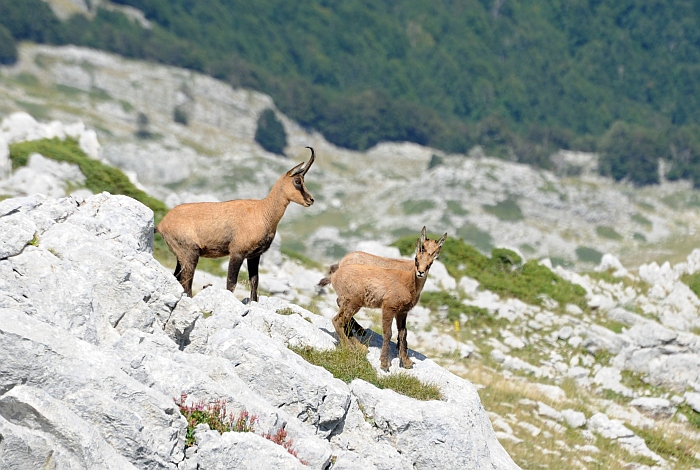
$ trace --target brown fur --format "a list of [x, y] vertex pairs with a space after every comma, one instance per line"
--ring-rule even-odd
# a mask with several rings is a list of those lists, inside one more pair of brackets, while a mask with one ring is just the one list
[[264, 199], [233, 200], [224, 202], [191, 203], [178, 205], [168, 212], [156, 229], [178, 260], [174, 274], [183, 287], [188, 296], [192, 296], [192, 281], [199, 257], [215, 258], [230, 255], [227, 280], [227, 290], [234, 291], [242, 262], [247, 260], [251, 288], [250, 301], [257, 301], [258, 273], [259, 258], [270, 246], [275, 236], [277, 227], [290, 201], [308, 207], [315, 201], [304, 184], [304, 177], [315, 158], [315, 151], [309, 146], [312, 156], [307, 164], [301, 163], [281, 176]]
[[[371, 265], [388, 269], [396, 269], [410, 271], [414, 269], [414, 260], [388, 258], [360, 251], [355, 251], [347, 254], [337, 263], [331, 265], [327, 276], [321, 279], [318, 285], [323, 286], [330, 284], [330, 275], [334, 273], [339, 267], [352, 264], [359, 265]], [[422, 248], [430, 254], [440, 251], [440, 247], [438, 244], [438, 240], [434, 240], [426, 238]]]
[[389, 364], [388, 352], [392, 331], [392, 321], [397, 320], [399, 357], [404, 368], [411, 368], [413, 364], [407, 355], [407, 336], [406, 323], [407, 313], [417, 304], [431, 265], [437, 257], [446, 238], [447, 233], [437, 242], [438, 248], [431, 253], [424, 249], [425, 226], [416, 245], [416, 255], [412, 263], [413, 269], [409, 271], [402, 269], [389, 269], [367, 264], [348, 264], [340, 266], [329, 278], [338, 296], [339, 313], [332, 319], [334, 327], [343, 347], [351, 345], [348, 334], [352, 326], [353, 317], [361, 307], [382, 308], [383, 345], [380, 358], [382, 370], [388, 370]]

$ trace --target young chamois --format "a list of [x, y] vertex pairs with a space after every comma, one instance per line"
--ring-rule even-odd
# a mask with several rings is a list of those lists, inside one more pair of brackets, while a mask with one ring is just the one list
[[[359, 265], [371, 265], [388, 269], [397, 269], [411, 272], [414, 268], [414, 260], [387, 258], [361, 251], [355, 251], [347, 254], [340, 260], [336, 263], [330, 266], [328, 276], [322, 279], [318, 285], [326, 285], [330, 283], [330, 275], [337, 271], [339, 267], [352, 264]], [[434, 259], [437, 259], [441, 246], [438, 240], [433, 240], [426, 237], [426, 227], [422, 227], [421, 238], [423, 249], [431, 256], [435, 254]], [[349, 331], [355, 333], [359, 336], [364, 336], [365, 332], [364, 328], [353, 318], [350, 319]]]
[[412, 270], [390, 269], [371, 265], [347, 264], [341, 266], [327, 278], [321, 281], [321, 285], [332, 284], [338, 296], [339, 313], [331, 320], [342, 345], [348, 347], [352, 345], [348, 337], [353, 317], [361, 307], [382, 308], [382, 318], [383, 341], [379, 364], [384, 371], [389, 369], [389, 345], [392, 334], [392, 323], [395, 318], [397, 324], [399, 357], [404, 368], [410, 369], [413, 365], [407, 354], [407, 341], [406, 319], [409, 311], [417, 304], [431, 266], [447, 236], [446, 233], [437, 243], [438, 249], [430, 253], [424, 249], [425, 237], [425, 227], [416, 243], [415, 257]]
[[270, 246], [275, 236], [277, 226], [291, 201], [306, 207], [312, 206], [314, 199], [305, 186], [304, 178], [315, 159], [314, 148], [308, 147], [312, 152], [308, 163], [302, 162], [281, 176], [264, 199], [258, 200], [253, 199], [181, 204], [169, 211], [156, 228], [177, 259], [174, 275], [182, 285], [186, 294], [192, 297], [192, 281], [199, 257], [215, 258], [230, 255], [227, 279], [227, 289], [233, 292], [243, 260], [247, 260], [251, 291], [249, 300], [257, 302], [258, 270], [260, 257]]

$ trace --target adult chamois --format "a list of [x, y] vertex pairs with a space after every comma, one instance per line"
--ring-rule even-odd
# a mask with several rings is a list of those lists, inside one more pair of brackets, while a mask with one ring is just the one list
[[341, 266], [327, 278], [321, 281], [321, 285], [332, 284], [338, 296], [339, 313], [332, 320], [334, 328], [342, 345], [346, 347], [355, 346], [348, 338], [352, 318], [361, 307], [382, 308], [383, 343], [380, 358], [380, 365], [383, 370], [389, 370], [389, 345], [392, 334], [392, 323], [395, 318], [397, 324], [399, 357], [404, 368], [410, 369], [413, 365], [407, 354], [407, 339], [406, 320], [408, 312], [417, 304], [431, 266], [446, 239], [447, 233], [437, 242], [438, 246], [437, 250], [431, 253], [424, 249], [425, 227], [416, 243], [415, 257], [412, 270], [389, 269], [371, 265], [349, 264]]
[[263, 200], [253, 199], [181, 204], [169, 211], [156, 228], [178, 260], [174, 274], [188, 296], [192, 296], [192, 281], [199, 257], [216, 258], [229, 255], [227, 289], [233, 292], [243, 260], [247, 260], [250, 283], [250, 301], [257, 301], [259, 258], [270, 246], [275, 236], [277, 226], [291, 201], [306, 207], [312, 206], [314, 199], [305, 186], [304, 178], [315, 159], [314, 149], [307, 146], [311, 151], [311, 157], [307, 163], [302, 162], [280, 177]]

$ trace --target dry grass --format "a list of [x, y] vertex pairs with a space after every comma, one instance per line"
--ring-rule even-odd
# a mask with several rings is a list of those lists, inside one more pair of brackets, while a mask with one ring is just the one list
[[[444, 357], [440, 362], [455, 373], [477, 385], [482, 403], [494, 423], [496, 415], [504, 419], [513, 430], [513, 434], [520, 442], [501, 438], [501, 443], [516, 463], [524, 469], [603, 469], [624, 468], [629, 464], [653, 465], [653, 461], [646, 457], [632, 455], [614, 441], [590, 434], [583, 428], [571, 429], [563, 421], [555, 425], [554, 421], [539, 415], [534, 402], [542, 402], [557, 410], [570, 409], [583, 412], [587, 418], [600, 411], [604, 411], [605, 402], [589, 390], [580, 386], [572, 379], [566, 379], [557, 385], [566, 393], [566, 398], [559, 402], [543, 395], [533, 382], [516, 376], [509, 377], [477, 360], [460, 360], [455, 357]], [[670, 462], [671, 468], [685, 470], [700, 467], [700, 433], [692, 424], [672, 419], [656, 420], [657, 425], [650, 429], [633, 428], [634, 432], [646, 441], [648, 448]], [[541, 431], [534, 436], [528, 424], [537, 428]], [[500, 431], [497, 424], [495, 430]]]

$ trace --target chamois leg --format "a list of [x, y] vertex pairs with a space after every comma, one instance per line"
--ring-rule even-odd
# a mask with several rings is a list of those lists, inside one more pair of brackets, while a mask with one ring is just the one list
[[[354, 316], [350, 318], [346, 331], [348, 335], [352, 335], [362, 337], [365, 335], [366, 331], [354, 318]], [[341, 307], [341, 301], [339, 296], [336, 300], [338, 307]], [[337, 265], [333, 265], [336, 267], [336, 271], [337, 269]]]
[[249, 258], [247, 261], [247, 265], [249, 274], [250, 288], [251, 288], [250, 295], [250, 301], [258, 301], [258, 296], [257, 292], [259, 279], [258, 270], [260, 257], [256, 257], [254, 258]]
[[348, 336], [349, 330], [349, 322], [353, 315], [358, 311], [360, 307], [348, 304], [347, 302], [340, 302], [339, 300], [340, 309], [337, 315], [333, 318], [332, 322], [342, 346], [350, 348], [356, 345], [351, 343]]
[[393, 310], [384, 306], [382, 309], [382, 320], [383, 340], [380, 358], [380, 366], [382, 370], [387, 371], [389, 370], [390, 363], [389, 358], [389, 349], [392, 332], [392, 324], [394, 316]]
[[[192, 284], [195, 271], [200, 254], [197, 253], [190, 255], [186, 258], [178, 259], [175, 276], [181, 284], [187, 296], [192, 297]], [[178, 273], [178, 267], [180, 268]]]
[[401, 361], [403, 367], [410, 370], [413, 366], [412, 360], [408, 358], [407, 351], [407, 332], [406, 325], [407, 313], [401, 313], [403, 314], [397, 315], [396, 320], [398, 332], [398, 341], [397, 339], [399, 353], [399, 357]]
[[237, 282], [238, 275], [243, 262], [243, 258], [237, 255], [231, 254], [228, 267], [227, 280], [227, 290], [234, 292]]

